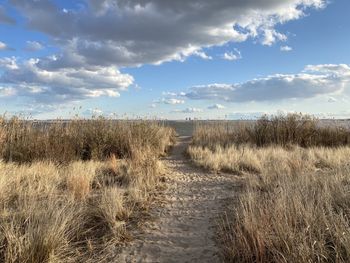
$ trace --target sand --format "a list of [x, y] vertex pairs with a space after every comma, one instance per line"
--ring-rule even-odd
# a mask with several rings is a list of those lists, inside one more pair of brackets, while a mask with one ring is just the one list
[[164, 262], [168, 263], [173, 262], [222, 262], [218, 245], [215, 239], [218, 223], [222, 215], [224, 202], [233, 196], [234, 192], [233, 175], [217, 174], [205, 172], [201, 169], [194, 166], [183, 154], [187, 146], [190, 141], [190, 137], [180, 137], [170, 156], [163, 160], [167, 168], [167, 172], [165, 184], [167, 188], [163, 194], [163, 200], [162, 205], [158, 205], [150, 211], [151, 215], [154, 220], [146, 224], [140, 232], [135, 235], [136, 239], [123, 248], [116, 258], [114, 262]]

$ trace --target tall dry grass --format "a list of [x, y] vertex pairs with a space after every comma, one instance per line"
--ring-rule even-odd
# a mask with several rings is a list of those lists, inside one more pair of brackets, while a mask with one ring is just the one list
[[[350, 212], [350, 195], [349, 188], [350, 182], [349, 149], [344, 151], [340, 149], [325, 153], [330, 155], [327, 161], [327, 167], [318, 168], [314, 158], [305, 159], [301, 158], [296, 154], [280, 152], [261, 161], [263, 168], [261, 173], [251, 173], [246, 175], [241, 193], [237, 194], [237, 199], [228, 205], [228, 209], [220, 227], [220, 237], [222, 242], [223, 254], [227, 262], [350, 262], [350, 224], [349, 220]], [[309, 149], [311, 156], [318, 154]]]
[[239, 174], [243, 182], [241, 191], [237, 192], [236, 198], [228, 203], [226, 213], [219, 227], [219, 234], [224, 258], [228, 262], [350, 262], [350, 158], [350, 148], [347, 144], [349, 131], [341, 128], [320, 126], [315, 120], [296, 116], [285, 116], [280, 119], [276, 117], [262, 119], [257, 122], [235, 127], [221, 124], [221, 128], [199, 127], [188, 150], [189, 155], [196, 164], [211, 170]]
[[47, 126], [14, 118], [10, 120], [0, 119], [0, 192], [0, 262], [23, 262], [27, 263], [56, 262], [109, 262], [107, 248], [130, 239], [129, 230], [141, 223], [143, 215], [148, 207], [157, 186], [159, 175], [164, 171], [158, 156], [165, 154], [174, 140], [174, 132], [168, 128], [153, 122], [120, 122], [102, 119], [92, 120], [76, 120], [66, 123], [58, 121]]
[[193, 144], [199, 146], [214, 148], [218, 145], [225, 147], [233, 145], [248, 144], [254, 145], [261, 147], [271, 145], [279, 145], [284, 147], [290, 145], [298, 145], [302, 147], [322, 146], [331, 147], [346, 145], [350, 144], [350, 130], [344, 127], [333, 125], [333, 126], [324, 124], [318, 119], [308, 115], [298, 114], [289, 114], [285, 115], [264, 116], [254, 122], [250, 121], [198, 123], [195, 129], [193, 139]]
[[70, 121], [36, 122], [29, 121], [16, 117], [10, 119], [0, 118], [0, 158], [6, 161], [25, 162], [30, 162], [38, 160], [48, 160], [60, 163], [64, 163], [76, 160], [104, 160], [113, 155], [119, 158], [134, 158], [140, 149], [148, 149], [157, 155], [164, 154], [174, 137], [173, 130], [153, 121], [119, 121], [102, 118], [88, 119], [75, 119]]
[[[247, 145], [233, 146], [225, 148], [218, 146], [213, 150], [195, 146], [190, 146], [187, 150], [192, 160], [198, 165], [206, 169], [218, 172], [226, 172], [240, 175], [246, 173], [260, 174], [272, 172], [282, 174], [296, 173], [300, 171], [313, 171], [325, 169], [331, 169], [345, 165], [350, 165], [350, 146], [344, 146], [335, 148], [317, 147], [303, 148], [299, 146], [290, 146], [286, 148], [279, 146], [256, 147]], [[272, 165], [275, 170], [270, 170]]]

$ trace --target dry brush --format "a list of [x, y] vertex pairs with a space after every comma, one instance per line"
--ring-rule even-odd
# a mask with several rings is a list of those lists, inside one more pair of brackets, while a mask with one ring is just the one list
[[50, 123], [36, 123], [18, 118], [6, 119], [2, 118], [0, 124], [0, 262], [108, 262], [107, 248], [130, 239], [129, 230], [139, 224], [148, 207], [157, 186], [159, 176], [163, 169], [159, 157], [165, 154], [174, 141], [174, 131], [158, 123], [145, 121], [129, 122], [101, 119], [84, 120], [80, 119], [67, 122], [57, 121]]
[[188, 153], [196, 164], [210, 170], [232, 173], [240, 176], [243, 181], [242, 190], [237, 194], [237, 198], [229, 203], [220, 227], [220, 241], [226, 262], [350, 262], [350, 190], [350, 163], [349, 130], [338, 127], [321, 125], [316, 119], [302, 115], [263, 117], [255, 123], [223, 124], [198, 127], [195, 132], [192, 145], [188, 148]]

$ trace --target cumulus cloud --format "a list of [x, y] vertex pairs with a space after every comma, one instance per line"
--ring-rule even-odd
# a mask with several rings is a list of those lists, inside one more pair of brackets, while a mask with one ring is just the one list
[[38, 1], [34, 0], [11, 0], [10, 2], [26, 17], [30, 28], [46, 33], [56, 39], [65, 51], [61, 59], [67, 62], [66, 56], [73, 54], [80, 59], [80, 62], [98, 65], [107, 64], [113, 64], [119, 66], [133, 66], [148, 63], [158, 64], [169, 60], [182, 60], [191, 55], [195, 55], [207, 59], [209, 58], [201, 48], [224, 44], [228, 42], [241, 42], [253, 37], [259, 40], [265, 45], [270, 45], [279, 40], [285, 40], [286, 36], [275, 29], [276, 25], [303, 17], [307, 8], [322, 8], [325, 4], [326, 0], [267, 0], [263, 2], [258, 0], [241, 1], [223, 0], [214, 1], [210, 0], [195, 0], [191, 1], [183, 0], [174, 1], [154, 0], [86, 0], [87, 4], [85, 8], [68, 12], [64, 12], [51, 1], [47, 0]]
[[170, 99], [165, 99], [162, 101], [166, 104], [170, 104], [172, 105], [179, 104], [184, 104], [185, 102], [186, 101], [172, 98]]
[[28, 51], [38, 51], [42, 49], [43, 49], [43, 45], [40, 43], [36, 41], [27, 41], [26, 44], [25, 50]]
[[28, 97], [38, 102], [47, 103], [72, 101], [95, 97], [104, 96], [118, 97], [120, 91], [124, 90], [133, 83], [133, 79], [130, 75], [120, 73], [115, 67], [100, 67], [80, 68], [76, 69], [72, 68], [66, 68], [53, 71], [45, 70], [38, 67], [40, 59], [31, 59], [18, 64], [15, 58], [0, 59], [0, 67], [3, 71], [0, 77], [0, 83], [4, 83], [8, 87], [15, 90], [15, 95], [19, 96]]
[[280, 50], [284, 52], [288, 52], [293, 50], [292, 47], [288, 46], [282, 46], [281, 45]]
[[193, 51], [193, 55], [197, 56], [205, 60], [210, 60], [213, 58], [205, 53], [206, 52], [200, 51], [195, 51], [194, 53]]
[[83, 116], [88, 116], [86, 117], [95, 116], [102, 116], [104, 115], [104, 111], [98, 108], [89, 108], [85, 110], [82, 113]]
[[0, 50], [4, 50], [7, 49], [7, 45], [4, 43], [0, 41]]
[[243, 83], [227, 84], [215, 84], [196, 86], [192, 87], [189, 92], [186, 93], [185, 97], [196, 100], [214, 100], [234, 102], [261, 101], [272, 101], [296, 98], [311, 98], [319, 95], [326, 94], [340, 93], [350, 89], [350, 66], [345, 64], [327, 64], [325, 65], [312, 65], [306, 66], [302, 73], [296, 74], [277, 74], [262, 78], [254, 79]]
[[264, 31], [263, 36], [262, 44], [267, 46], [271, 46], [273, 44], [277, 41], [285, 41], [287, 40], [287, 36], [284, 34], [280, 33], [273, 29], [268, 29]]
[[0, 6], [0, 23], [11, 24], [15, 24], [16, 22], [13, 18], [8, 15], [7, 15], [6, 11], [4, 7]]
[[18, 67], [17, 62], [15, 57], [10, 57], [12, 58], [6, 57], [2, 58], [0, 58], [0, 68], [4, 69], [13, 70], [18, 69]]
[[[284, 41], [286, 37], [285, 33], [276, 31], [276, 25], [303, 17], [309, 8], [321, 8], [325, 6], [326, 0], [249, 0], [245, 1], [239, 0], [179, 0], [175, 1], [153, 0], [87, 0], [77, 9], [63, 9], [50, 0], [9, 0], [8, 3], [24, 16], [27, 28], [45, 33], [60, 52], [48, 57], [2, 66], [4, 72], [0, 77], [0, 85], [16, 89], [16, 93], [43, 102], [61, 102], [105, 95], [110, 96], [118, 96], [120, 91], [125, 89], [133, 83], [133, 78], [129, 75], [120, 73], [119, 68], [139, 66], [146, 64], [160, 64], [167, 61], [183, 61], [190, 56], [197, 56], [203, 59], [212, 58], [203, 51], [208, 48], [232, 42], [241, 42], [250, 39], [259, 41], [265, 45], [271, 45], [277, 41]], [[12, 23], [2, 10], [0, 21]]]
[[242, 58], [241, 53], [238, 49], [234, 49], [234, 52], [225, 52], [222, 57], [223, 59], [233, 61], [238, 60]]
[[14, 49], [10, 47], [5, 43], [0, 41], [0, 51], [4, 50], [2, 51], [9, 50], [14, 50]]
[[165, 104], [172, 105], [184, 104], [185, 102], [185, 101], [181, 99], [171, 98], [163, 98], [154, 102], [157, 103], [161, 103]]
[[226, 107], [220, 104], [213, 104], [215, 105], [208, 106], [208, 109], [214, 110], [223, 109]]
[[177, 109], [171, 112], [178, 113], [196, 113], [203, 112], [203, 110], [199, 108], [189, 107], [188, 108], [180, 110], [181, 109]]
[[162, 95], [165, 96], [176, 96], [179, 95], [175, 92], [162, 92]]

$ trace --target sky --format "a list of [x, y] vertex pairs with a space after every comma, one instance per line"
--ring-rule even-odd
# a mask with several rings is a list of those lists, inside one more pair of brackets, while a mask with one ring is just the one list
[[77, 115], [84, 117], [101, 115], [114, 118], [201, 119], [250, 119], [266, 114], [301, 112], [324, 118], [350, 118], [350, 0], [344, 0], [114, 0], [0, 0], [0, 113], [7, 116], [20, 115], [36, 119], [71, 118]]

